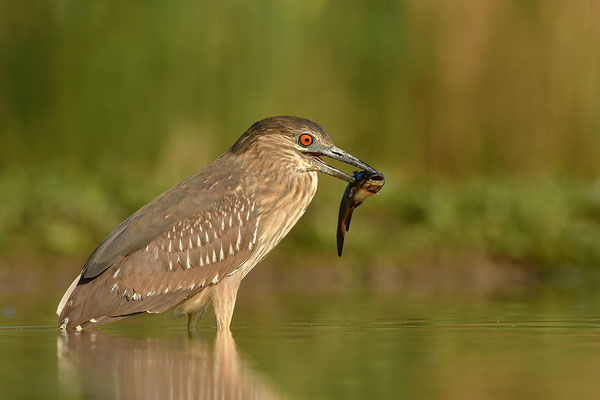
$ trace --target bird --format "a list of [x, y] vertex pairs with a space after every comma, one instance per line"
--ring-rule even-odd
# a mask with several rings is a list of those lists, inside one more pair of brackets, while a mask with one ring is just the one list
[[61, 331], [79, 331], [141, 313], [159, 313], [175, 307], [175, 314], [188, 316], [188, 330], [193, 331], [210, 303], [213, 308], [218, 332], [229, 331], [238, 291], [242, 280], [288, 233], [307, 209], [317, 191], [318, 171], [351, 183], [354, 177], [326, 163], [323, 156], [372, 172], [373, 168], [356, 157], [336, 147], [321, 126], [305, 118], [286, 116], [264, 118], [250, 126], [229, 149], [214, 161], [143, 206], [114, 229], [90, 255], [79, 274], [65, 292], [57, 308], [58, 326]]

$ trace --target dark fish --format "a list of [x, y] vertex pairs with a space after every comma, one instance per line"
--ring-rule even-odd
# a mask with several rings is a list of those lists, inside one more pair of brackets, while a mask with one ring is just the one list
[[385, 182], [384, 176], [378, 172], [360, 171], [354, 171], [355, 182], [348, 184], [343, 195], [340, 206], [338, 222], [337, 237], [337, 245], [338, 255], [341, 257], [344, 240], [345, 236], [345, 232], [349, 230], [350, 222], [354, 209], [360, 205], [368, 197], [379, 192]]

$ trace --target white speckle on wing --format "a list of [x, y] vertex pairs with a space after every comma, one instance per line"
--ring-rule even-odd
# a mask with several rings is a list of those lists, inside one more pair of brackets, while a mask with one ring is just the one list
[[182, 241], [180, 238], [179, 243], [179, 251], [183, 251]]
[[173, 271], [173, 267], [172, 260], [169, 260], [169, 270], [172, 271]]
[[189, 290], [193, 290], [195, 287], [195, 283], [193, 283], [189, 288]]
[[208, 232], [205, 231], [205, 237], [206, 243], [207, 243], [211, 242], [209, 241]]
[[169, 288], [168, 287], [164, 289], [163, 293], [166, 294], [169, 292]]
[[209, 221], [208, 224], [209, 228], [212, 229], [213, 227], [212, 223]]
[[230, 214], [229, 219], [229, 224], [228, 222], [229, 227], [232, 227], [232, 217]]
[[127, 290], [124, 290], [123, 294], [122, 295], [123, 297], [128, 298], [129, 295]]
[[94, 318], [92, 318], [88, 321], [92, 323], [97, 323], [97, 320]]
[[202, 267], [204, 266], [204, 262], [202, 256], [203, 255], [200, 255], [199, 262], [199, 266]]
[[111, 287], [110, 292], [114, 292], [117, 291], [118, 293], [118, 286], [119, 285], [115, 284]]
[[140, 295], [142, 294], [135, 293], [134, 295], [133, 293], [132, 300], [136, 301], [140, 300], [142, 296]]
[[171, 232], [169, 231], [167, 235], [168, 239], [171, 239]]
[[203, 232], [203, 230], [202, 225], [198, 225], [200, 233], [201, 232]]
[[172, 251], [172, 244], [170, 239], [169, 241], [168, 252], [171, 253]]
[[215, 240], [219, 239], [218, 238], [216, 230], [213, 231]]
[[219, 257], [219, 260], [224, 260], [225, 257], [224, 256], [223, 248], [222, 245], [221, 245]]
[[224, 222], [224, 217], [221, 222], [221, 230], [224, 230], [225, 229]]
[[253, 246], [253, 243], [251, 242], [249, 242], [248, 245], [249, 250], [252, 250]]
[[187, 254], [186, 265], [186, 269], [190, 269], [191, 267], [191, 265], [189, 255], [189, 251]]
[[212, 262], [215, 263], [217, 261], [216, 254], [215, 250], [213, 248], [212, 258]]
[[147, 245], [145, 251], [148, 252], [149, 252], [149, 245]]
[[118, 276], [120, 272], [120, 268], [119, 268], [114, 272], [113, 277], [114, 278], [116, 279]]
[[259, 222], [259, 218], [257, 218], [257, 220], [255, 228], [253, 235], [252, 244], [256, 243], [257, 233]]
[[238, 229], [238, 235], [236, 244], [235, 249], [237, 251], [241, 250], [240, 249], [240, 247], [242, 240], [241, 233], [241, 229]]
[[213, 284], [217, 284], [219, 281], [219, 275], [217, 274], [213, 279], [211, 282]]
[[197, 246], [200, 247], [201, 247], [201, 240], [199, 234], [197, 237]]
[[251, 211], [254, 212], [255, 204], [255, 202], [253, 202], [251, 207]]
[[200, 286], [203, 288], [205, 287], [206, 281], [205, 279], [201, 284]]
[[210, 263], [210, 259], [208, 253], [207, 254], [205, 260], [206, 265], [209, 265]]
[[190, 235], [189, 242], [189, 249], [193, 249], [193, 246], [191, 237]]
[[234, 255], [234, 252], [232, 244], [230, 242], [229, 251], [229, 255]]
[[147, 297], [149, 297], [153, 296], [155, 292], [148, 292], [147, 295]]
[[75, 327], [76, 331], [79, 332], [83, 330], [84, 329], [80, 326], [82, 325], [79, 325]]
[[246, 217], [246, 221], [248, 221], [250, 216], [250, 210], [248, 210], [247, 213]]
[[242, 226], [242, 221], [241, 216], [239, 210], [237, 213], [237, 218], [240, 226]]

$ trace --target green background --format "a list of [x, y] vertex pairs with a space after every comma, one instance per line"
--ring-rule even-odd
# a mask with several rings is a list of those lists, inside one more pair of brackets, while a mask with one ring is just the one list
[[68, 1], [0, 2], [0, 274], [4, 277], [29, 274], [33, 287], [45, 271], [62, 278], [77, 271], [91, 251], [118, 223], [155, 196], [219, 156], [256, 120], [279, 114], [303, 116], [320, 123], [338, 146], [368, 162], [387, 175], [386, 187], [357, 211], [345, 244], [344, 259], [337, 260], [334, 240], [338, 204], [345, 184], [323, 175], [319, 192], [305, 217], [265, 262], [264, 270], [293, 284], [315, 279], [325, 286], [353, 282], [381, 285], [410, 281], [422, 284], [490, 286], [543, 284], [593, 274], [600, 263], [600, 30], [597, 2], [459, 0], [248, 2]]

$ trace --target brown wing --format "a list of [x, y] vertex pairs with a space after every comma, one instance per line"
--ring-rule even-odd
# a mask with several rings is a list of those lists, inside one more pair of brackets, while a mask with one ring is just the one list
[[94, 278], [123, 258], [144, 247], [153, 240], [185, 219], [211, 209], [225, 196], [230, 195], [236, 187], [243, 186], [241, 177], [245, 175], [241, 170], [236, 169], [231, 165], [223, 166], [227, 162], [222, 157], [162, 194], [140, 209], [124, 221], [109, 234], [94, 251], [87, 260], [81, 273], [82, 279]]
[[[65, 324], [66, 329], [72, 329], [79, 325], [84, 326], [141, 312], [160, 312], [174, 306], [205, 288], [236, 272], [254, 251], [259, 227], [258, 211], [252, 194], [243, 190], [244, 185], [230, 186], [230, 190], [220, 190], [220, 198], [204, 209], [176, 222], [144, 244], [138, 241], [133, 252], [113, 252], [118, 255], [105, 270], [91, 279], [82, 278], [66, 302], [59, 318], [59, 325]], [[219, 181], [213, 189], [223, 189], [224, 181]], [[138, 221], [136, 229], [144, 231]], [[115, 241], [122, 240], [118, 234]]]

